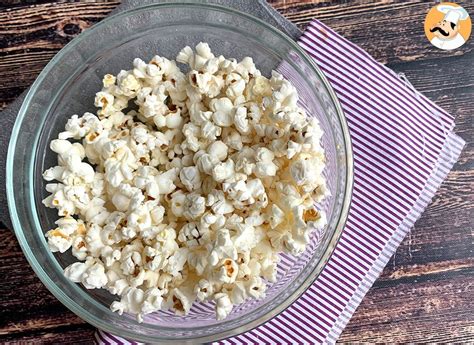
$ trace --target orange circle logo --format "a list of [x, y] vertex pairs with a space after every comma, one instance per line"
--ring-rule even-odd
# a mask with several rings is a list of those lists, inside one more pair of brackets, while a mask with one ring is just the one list
[[443, 2], [431, 8], [426, 17], [424, 25], [425, 34], [429, 41], [436, 47], [445, 50], [452, 50], [460, 47], [468, 40], [471, 33], [471, 29], [472, 25], [470, 17], [467, 11], [462, 7], [457, 4], [448, 2]]

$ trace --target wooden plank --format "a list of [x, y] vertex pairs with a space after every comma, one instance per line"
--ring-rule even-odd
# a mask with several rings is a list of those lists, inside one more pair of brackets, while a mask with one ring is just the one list
[[339, 339], [340, 342], [403, 343], [449, 342], [454, 343], [472, 341], [473, 335], [474, 315], [472, 311], [474, 307], [472, 292], [474, 283], [472, 279], [474, 271], [472, 267], [455, 275], [444, 278], [442, 274], [434, 274], [429, 281], [418, 282], [414, 279], [404, 283], [380, 287], [378, 282], [369, 292]]
[[[393, 62], [426, 59], [464, 54], [472, 51], [473, 44], [467, 44], [461, 49], [451, 53], [442, 51], [431, 46], [424, 37], [422, 25], [426, 13], [433, 3], [422, 2], [393, 2], [377, 1], [368, 3], [364, 2], [284, 1], [271, 1], [276, 8], [304, 28], [312, 17], [316, 17], [331, 26], [346, 37], [359, 44], [381, 62]], [[33, 7], [20, 7], [0, 12], [0, 56], [7, 53], [13, 56], [27, 52], [36, 51], [50, 56], [56, 52], [75, 35], [104, 17], [116, 6], [119, 2], [90, 2], [88, 3], [69, 3], [49, 4]], [[7, 90], [1, 89], [0, 93], [6, 92], [6, 98], [0, 95], [1, 99], [7, 98], [9, 102], [31, 83], [47, 62], [46, 57], [38, 59], [33, 56], [29, 62], [23, 59], [6, 72], [11, 80], [17, 78], [16, 67], [32, 72], [17, 82], [7, 83]], [[474, 12], [474, 5], [460, 2], [470, 11]], [[399, 26], [402, 31], [386, 29]]]
[[[380, 341], [386, 340], [393, 336], [392, 332], [398, 332], [397, 341], [416, 341], [416, 337], [422, 337], [421, 330], [411, 329], [410, 324], [421, 320], [428, 328], [427, 320], [431, 317], [434, 323], [440, 318], [454, 324], [437, 333], [436, 341], [441, 341], [448, 331], [458, 325], [459, 340], [469, 334], [466, 325], [469, 321], [468, 315], [472, 306], [468, 298], [472, 301], [472, 279], [469, 279], [474, 271], [474, 259], [444, 261], [437, 263], [398, 265], [394, 268], [389, 264], [381, 277], [366, 297], [345, 331], [341, 341], [356, 340], [361, 341], [373, 339]], [[61, 339], [60, 329], [72, 333], [77, 328], [86, 330], [84, 337], [91, 337], [90, 328], [81, 320], [68, 311], [48, 292], [27, 264], [13, 234], [3, 230], [0, 234], [1, 267], [0, 273], [5, 283], [0, 283], [0, 304], [3, 308], [0, 312], [0, 340], [15, 339], [27, 340], [31, 337], [47, 335], [56, 341]], [[440, 305], [436, 304], [437, 299], [445, 301]], [[403, 309], [396, 307], [403, 304]]]
[[13, 332], [0, 337], [0, 341], [4, 343], [10, 343], [35, 344], [94, 344], [94, 337], [95, 329], [91, 326], [85, 323], [80, 325], [63, 326], [52, 329], [39, 329], [35, 331], [21, 332]]
[[[425, 17], [431, 7], [438, 2], [421, 0], [409, 1], [359, 1], [301, 0], [297, 1], [277, 0], [270, 0], [273, 6], [303, 29], [315, 18], [330, 26], [346, 38], [359, 45], [379, 61], [385, 63], [421, 60], [435, 58], [443, 58], [462, 55], [472, 51], [474, 47], [473, 40], [459, 49], [449, 52], [433, 47], [425, 37], [423, 26]], [[470, 13], [474, 13], [474, 1], [456, 1]]]
[[28, 87], [30, 86], [44, 67], [57, 52], [67, 43], [81, 32], [108, 15], [120, 2], [114, 1], [110, 2], [52, 3], [36, 6], [10, 8], [0, 12], [0, 77], [2, 81], [0, 85], [0, 110], [4, 108]]

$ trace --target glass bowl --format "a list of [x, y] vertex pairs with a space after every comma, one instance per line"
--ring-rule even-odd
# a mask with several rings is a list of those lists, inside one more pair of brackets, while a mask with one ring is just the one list
[[[26, 256], [37, 275], [52, 293], [66, 306], [84, 320], [97, 327], [123, 337], [146, 342], [208, 342], [232, 336], [251, 329], [274, 317], [292, 303], [311, 285], [323, 268], [335, 247], [348, 213], [352, 187], [352, 154], [347, 124], [334, 93], [323, 74], [315, 64], [293, 40], [261, 20], [229, 8], [188, 2], [159, 4], [127, 11], [106, 19], [80, 35], [59, 52], [46, 67], [32, 86], [23, 104], [12, 133], [7, 160], [7, 191], [9, 208], [16, 235]], [[55, 255], [49, 251], [44, 235], [57, 218], [56, 210], [46, 209], [40, 202], [46, 195], [42, 172], [56, 163], [56, 157], [49, 149], [49, 143], [63, 129], [67, 119], [74, 114], [82, 114], [86, 111], [94, 112], [94, 95], [101, 87], [101, 77], [107, 73], [117, 74], [121, 69], [129, 69], [135, 56], [147, 61], [157, 54], [173, 59], [185, 45], [193, 47], [201, 41], [209, 43], [214, 53], [239, 59], [250, 55], [264, 75], [269, 76], [272, 69], [277, 69], [297, 87], [300, 97], [300, 105], [305, 108], [309, 116], [317, 117], [324, 132], [322, 143], [327, 155], [326, 177], [331, 194], [320, 206], [327, 212], [328, 224], [323, 231], [314, 231], [306, 251], [299, 257], [281, 256], [277, 282], [269, 286], [265, 298], [237, 305], [227, 319], [220, 321], [215, 320], [213, 304], [199, 304], [185, 317], [176, 316], [171, 312], [160, 312], [149, 315], [140, 325], [131, 314], [120, 316], [108, 309], [115, 297], [102, 290], [87, 290], [63, 277], [63, 268], [75, 260], [71, 255]]]

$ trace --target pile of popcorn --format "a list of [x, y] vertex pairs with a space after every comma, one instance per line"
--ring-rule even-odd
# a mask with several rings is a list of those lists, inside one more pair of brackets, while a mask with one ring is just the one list
[[62, 253], [70, 249], [78, 261], [65, 268], [65, 276], [89, 289], [103, 288], [120, 298], [110, 305], [113, 312], [135, 314], [140, 323], [146, 314], [161, 310], [172, 310], [179, 315], [186, 315], [195, 301], [214, 301], [218, 320], [225, 318], [235, 306], [248, 299], [264, 297], [267, 283], [275, 282], [280, 252], [298, 255], [304, 251], [312, 230], [326, 226], [326, 215], [314, 206], [328, 194], [322, 172], [326, 161], [320, 142], [322, 132], [316, 120], [310, 117], [298, 105], [297, 89], [275, 71], [269, 79], [262, 76], [250, 57], [238, 61], [213, 54], [207, 43], [199, 43], [195, 49], [186, 46], [176, 58], [177, 62], [188, 65], [190, 71], [184, 74], [174, 61], [156, 55], [148, 64], [138, 58], [133, 61], [133, 69], [104, 77], [102, 90], [96, 94], [97, 115], [90, 113], [71, 117], [57, 139], [51, 142], [50, 147], [58, 156], [58, 165], [45, 171], [44, 180], [57, 182], [47, 184], [46, 189], [51, 194], [43, 200], [44, 205], [58, 210], [57, 227], [46, 233], [50, 250]]

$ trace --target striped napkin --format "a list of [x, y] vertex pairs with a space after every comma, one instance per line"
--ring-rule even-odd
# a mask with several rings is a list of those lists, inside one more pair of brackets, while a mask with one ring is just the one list
[[[335, 342], [364, 296], [380, 274], [402, 240], [426, 207], [458, 158], [465, 142], [453, 132], [453, 117], [414, 89], [408, 81], [376, 61], [362, 49], [348, 41], [317, 20], [313, 20], [298, 43], [316, 62], [325, 74], [335, 91], [341, 104], [348, 122], [354, 151], [354, 185], [351, 210], [341, 238], [331, 258], [314, 284], [290, 307], [272, 320], [249, 332], [217, 342], [221, 344], [234, 344], [331, 343]], [[98, 342], [104, 344], [131, 344], [132, 342], [98, 331], [96, 337]]]

